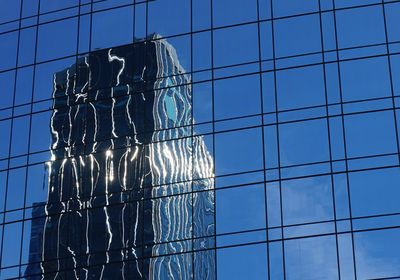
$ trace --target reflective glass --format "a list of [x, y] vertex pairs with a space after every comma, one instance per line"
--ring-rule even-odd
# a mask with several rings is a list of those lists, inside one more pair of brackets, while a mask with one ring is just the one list
[[282, 184], [282, 196], [283, 214], [284, 224], [295, 224], [306, 223], [329, 220], [333, 218], [333, 203], [331, 180], [327, 175], [323, 177], [317, 177], [285, 181]]
[[0, 71], [6, 70], [8, 69], [15, 68], [16, 64], [16, 60], [18, 36], [18, 32], [9, 32], [11, 33], [0, 34]]
[[[37, 61], [45, 61], [72, 55], [76, 52], [77, 30], [77, 18], [71, 18], [73, 19], [64, 20], [46, 24], [40, 25], [38, 33], [38, 42]], [[64, 32], [60, 32], [61, 29]]]
[[257, 25], [253, 24], [245, 25], [230, 28], [218, 29], [214, 31], [214, 43], [213, 47], [214, 57], [214, 67], [225, 66], [242, 63], [256, 61], [258, 57], [258, 48]]
[[347, 151], [348, 157], [353, 157], [373, 155], [396, 152], [397, 148], [393, 114], [392, 112], [377, 112], [375, 113], [370, 113], [347, 116], [345, 119], [345, 127]]
[[367, 7], [341, 10], [336, 13], [339, 48], [345, 48], [375, 44], [377, 44], [385, 42], [384, 22], [382, 14], [382, 8], [379, 6]]
[[247, 76], [217, 80], [214, 85], [215, 105], [215, 119], [217, 120], [243, 116], [257, 114], [260, 112], [260, 88], [259, 75]]
[[[258, 155], [262, 154], [262, 146], [261, 129], [247, 129], [245, 130], [215, 134], [215, 151], [216, 171], [218, 175], [240, 172], [262, 169], [262, 158]], [[253, 143], [250, 145], [247, 143]]]
[[277, 72], [278, 105], [280, 110], [284, 110], [321, 105], [325, 103], [324, 80], [324, 75], [322, 67], [318, 66], [312, 66], [299, 69], [297, 68]]
[[273, 7], [274, 17], [280, 17], [292, 15], [297, 14], [301, 14], [314, 12], [318, 11], [318, 1], [316, 0], [302, 2], [294, 0], [272, 0], [273, 4]]
[[268, 275], [266, 264], [267, 263], [266, 246], [263, 244], [256, 244], [258, 245], [243, 246], [239, 247], [222, 249], [218, 250], [217, 256], [218, 268], [218, 279], [243, 279], [247, 278], [254, 279], [266, 279]]
[[281, 125], [279, 127], [279, 135], [280, 153], [281, 165], [285, 166], [323, 161], [329, 159], [329, 150], [326, 124], [326, 120], [312, 120], [310, 121], [297, 122]]
[[336, 249], [335, 240], [331, 235], [326, 237], [321, 237], [297, 239], [285, 242], [285, 251], [286, 271], [288, 279], [338, 279], [338, 266], [336, 256]]
[[317, 52], [321, 50], [321, 44], [319, 24], [319, 19], [317, 15], [309, 15], [305, 16], [302, 16], [277, 20], [274, 22], [275, 50], [276, 57], [282, 57]]
[[[257, 19], [257, 1], [253, 0], [217, 0], [213, 2], [213, 22], [215, 27], [231, 25], [240, 23], [256, 21]], [[227, 8], [229, 5], [229, 12], [227, 12]]]
[[148, 20], [147, 22], [148, 34], [159, 34], [164, 37], [174, 35], [190, 32], [190, 1], [174, 0], [163, 0], [161, 1], [150, 1], [148, 5]]
[[5, 0], [1, 0], [0, 3], [0, 24], [14, 20], [18, 20], [20, 16], [20, 14], [21, 0], [9, 1]]
[[[388, 169], [384, 169], [380, 171], [374, 170], [351, 173], [349, 176], [350, 184], [350, 189], [352, 212], [353, 216], [366, 216], [387, 213], [397, 213], [399, 210], [399, 205], [396, 198], [398, 197], [399, 191], [397, 187], [397, 183], [400, 178], [400, 170], [397, 168], [390, 168]], [[370, 201], [366, 206], [365, 200]]]
[[356, 267], [359, 277], [364, 279], [371, 278], [380, 278], [391, 277], [399, 275], [400, 264], [399, 231], [398, 229], [388, 229], [386, 230], [382, 230], [360, 233], [355, 234], [355, 245]]
[[[232, 188], [216, 191], [216, 199], [219, 201], [217, 207], [217, 233], [225, 233], [249, 230], [264, 228], [265, 226], [264, 192], [263, 185], [257, 185], [253, 186], [247, 186], [236, 188]], [[239, 203], [241, 207], [236, 207]]]
[[180, 279], [184, 280], [253, 279], [396, 279], [400, 277], [398, 247], [399, 207], [400, 55], [399, 1], [389, 0], [113, 0], [20, 0], [0, 1], [0, 279]]
[[388, 63], [386, 58], [377, 57], [377, 58], [365, 59], [345, 62], [341, 64], [341, 74], [343, 97], [343, 101], [351, 101], [368, 99], [373, 98], [386, 97], [391, 95]]
[[[91, 46], [92, 50], [121, 45], [127, 44], [133, 42], [133, 7], [129, 6], [131, 7], [127, 7], [110, 10], [99, 12], [93, 15]], [[125, 22], [121, 27], [120, 21]]]

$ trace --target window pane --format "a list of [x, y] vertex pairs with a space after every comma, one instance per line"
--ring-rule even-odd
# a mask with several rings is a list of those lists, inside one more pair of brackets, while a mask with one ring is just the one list
[[291, 15], [307, 13], [318, 11], [318, 1], [316, 0], [303, 1], [289, 0], [272, 0], [273, 2], [273, 7], [274, 17], [281, 17]]
[[215, 99], [215, 118], [216, 120], [249, 115], [260, 113], [261, 108], [260, 101], [260, 88], [259, 75], [253, 75], [249, 76], [245, 76], [225, 79], [215, 81], [214, 93]]
[[326, 160], [329, 158], [326, 120], [313, 120], [311, 121], [305, 121], [286, 124], [279, 126], [280, 156], [282, 166], [300, 164], [322, 161]]
[[309, 15], [307, 16], [302, 16], [278, 20], [277, 19], [274, 25], [275, 43], [275, 53], [277, 57], [282, 57], [320, 51], [321, 49], [321, 44], [319, 24], [319, 17], [316, 15]]
[[213, 14], [214, 20], [213, 22], [215, 27], [236, 24], [246, 22], [257, 21], [257, 2], [254, 0], [217, 0], [213, 2]]
[[400, 191], [398, 187], [398, 183], [400, 180], [400, 172], [399, 168], [389, 168], [391, 169], [371, 170], [372, 171], [355, 172], [349, 173], [352, 214], [354, 216], [363, 216], [376, 215], [390, 213], [396, 213], [400, 211], [400, 206], [397, 199], [400, 195]]
[[296, 68], [277, 72], [277, 80], [278, 98], [279, 110], [284, 110], [320, 105], [325, 103], [324, 79], [322, 66], [314, 66], [312, 67]]
[[217, 211], [217, 220], [216, 225], [217, 233], [225, 233], [255, 229], [265, 228], [265, 218], [264, 195], [264, 190], [263, 185], [257, 185], [253, 186], [247, 186], [236, 188], [232, 188], [216, 191]]
[[[44, 13], [57, 10], [64, 9], [70, 7], [75, 6], [79, 4], [79, 0], [71, 0], [67, 1], [59, 0], [40, 0], [40, 13]], [[30, 1], [24, 0], [24, 4]]]
[[47, 24], [40, 25], [39, 29], [38, 42], [38, 46], [37, 61], [43, 61], [72, 55], [76, 52], [77, 44], [77, 18], [71, 18], [73, 19], [64, 20]]
[[[121, 8], [104, 11], [93, 14], [92, 45], [92, 50], [101, 49], [108, 47], [113, 47], [130, 43], [133, 41], [133, 9], [132, 5], [127, 7]], [[122, 21], [124, 24], [120, 25]]]
[[315, 177], [303, 179], [284, 181], [282, 183], [282, 199], [284, 219], [284, 224], [296, 224], [331, 220], [333, 217], [333, 200], [331, 188], [331, 180], [329, 176], [324, 176], [322, 177]]
[[392, 112], [377, 112], [374, 113], [351, 115], [345, 117], [345, 125], [346, 141], [348, 157], [353, 157], [375, 155], [389, 153], [397, 152], [396, 143], [396, 139], [393, 114]]
[[287, 278], [290, 279], [338, 279], [338, 267], [336, 259], [336, 248], [334, 236], [323, 236], [325, 237], [306, 238], [287, 241], [285, 243], [285, 257]]
[[12, 33], [7, 33], [0, 35], [0, 71], [6, 70], [8, 69], [15, 68], [16, 64], [17, 43], [18, 37], [18, 32], [10, 32]]
[[341, 76], [343, 95], [343, 101], [348, 101], [363, 100], [371, 98], [386, 97], [391, 95], [390, 81], [389, 76], [389, 69], [386, 57], [379, 57], [377, 58], [371, 58], [351, 61], [345, 62], [341, 64]]
[[14, 87], [15, 71], [6, 71], [8, 72], [0, 73], [0, 96], [1, 94], [0, 103], [0, 109], [11, 107], [13, 104]]
[[[21, 0], [7, 1], [9, 0], [0, 0], [0, 23], [2, 23], [10, 21], [19, 19], [20, 15], [20, 12]], [[27, 2], [26, 0], [24, 1]]]
[[382, 10], [382, 6], [371, 6], [362, 8], [341, 10], [336, 12], [337, 18], [337, 24], [339, 48], [344, 48], [377, 44], [385, 42], [384, 24]]
[[360, 279], [369, 279], [391, 277], [395, 277], [400, 275], [400, 229], [390, 229], [388, 230], [384, 230], [356, 233], [354, 237], [357, 275]]
[[160, 1], [152, 1], [148, 3], [148, 34], [153, 34], [151, 33], [159, 34], [164, 37], [173, 35], [182, 34], [190, 31], [190, 1], [174, 0], [162, 0]]
[[261, 129], [247, 129], [232, 132], [216, 134], [215, 139], [215, 145], [216, 153], [215, 157], [216, 163], [216, 171], [218, 175], [240, 172], [255, 170], [258, 170], [262, 168], [262, 152]]
[[217, 253], [217, 262], [218, 266], [217, 270], [218, 274], [218, 279], [230, 279], [234, 280], [245, 279], [268, 279], [267, 266], [267, 254], [266, 256], [267, 249], [265, 244], [256, 244], [258, 245], [242, 246], [232, 248], [220, 249]]
[[214, 54], [214, 67], [225, 66], [247, 62], [258, 61], [258, 46], [257, 25], [253, 24], [251, 25], [246, 25], [230, 28], [218, 29], [214, 31], [214, 44], [213, 48]]

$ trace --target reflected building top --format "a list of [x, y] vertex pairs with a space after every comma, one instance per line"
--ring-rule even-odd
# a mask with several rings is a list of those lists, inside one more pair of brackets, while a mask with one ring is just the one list
[[[203, 138], [194, 134], [192, 129], [191, 100], [191, 90], [188, 77], [184, 75], [175, 50], [167, 41], [152, 35], [152, 42], [141, 42], [114, 48], [96, 51], [78, 59], [76, 64], [54, 74], [53, 113], [50, 121], [52, 136], [52, 156], [48, 163], [49, 173], [49, 188], [45, 223], [40, 233], [40, 225], [32, 225], [32, 235], [41, 233], [42, 238], [31, 238], [31, 249], [42, 248], [38, 263], [29, 265], [25, 275], [40, 270], [46, 279], [98, 279], [143, 277], [157, 280], [164, 276], [173, 279], [190, 279], [193, 275], [202, 279], [214, 279], [214, 253], [211, 238], [215, 231], [214, 226], [213, 160], [205, 145]], [[201, 254], [191, 254], [195, 247], [206, 251]]]

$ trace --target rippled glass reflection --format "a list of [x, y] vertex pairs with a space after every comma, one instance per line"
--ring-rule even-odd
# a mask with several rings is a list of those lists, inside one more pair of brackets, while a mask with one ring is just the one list
[[[43, 274], [42, 279], [133, 279], [141, 278], [158, 279], [214, 279], [215, 254], [212, 243], [206, 237], [214, 234], [214, 209], [213, 160], [202, 137], [194, 134], [192, 129], [191, 90], [190, 82], [179, 62], [175, 49], [165, 40], [153, 35], [148, 41], [110, 49], [99, 50], [78, 59], [76, 64], [53, 75], [53, 113], [51, 117], [52, 148], [51, 159], [47, 162], [48, 175], [48, 199], [44, 211], [36, 210], [34, 217], [46, 215], [46, 219], [32, 224], [30, 251], [30, 263], [24, 275]], [[192, 250], [202, 250], [198, 255]]]

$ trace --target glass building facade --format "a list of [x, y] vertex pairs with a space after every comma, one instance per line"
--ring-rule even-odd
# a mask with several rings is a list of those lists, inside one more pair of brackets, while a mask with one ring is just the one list
[[0, 0], [0, 279], [399, 279], [400, 273], [400, 0], [107, 0]]

